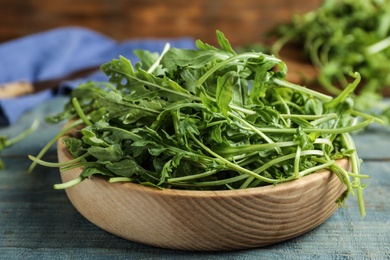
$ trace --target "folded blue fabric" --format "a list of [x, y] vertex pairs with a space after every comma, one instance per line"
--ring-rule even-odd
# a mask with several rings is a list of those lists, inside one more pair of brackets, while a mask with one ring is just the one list
[[[113, 59], [117, 58], [121, 55], [129, 59], [134, 64], [138, 61], [138, 57], [134, 54], [134, 50], [139, 49], [148, 50], [152, 52], [161, 52], [168, 41], [172, 47], [191, 49], [195, 48], [194, 40], [190, 38], [168, 39], [152, 40], [148, 39], [132, 40], [118, 42], [106, 36], [91, 30], [85, 28], [75, 27], [64, 27], [28, 36], [4, 43], [0, 45], [0, 85], [6, 83], [18, 81], [24, 81], [33, 82], [62, 77], [75, 71], [100, 65]], [[38, 93], [23, 96], [15, 98], [8, 98], [0, 99], [0, 126], [8, 125], [12, 124], [26, 111], [52, 97], [57, 93], [64, 93], [61, 90], [57, 92], [46, 90]], [[102, 72], [97, 72], [82, 78], [70, 81], [65, 81], [60, 84], [60, 88], [74, 88], [83, 82], [90, 80], [101, 81], [108, 80]]]

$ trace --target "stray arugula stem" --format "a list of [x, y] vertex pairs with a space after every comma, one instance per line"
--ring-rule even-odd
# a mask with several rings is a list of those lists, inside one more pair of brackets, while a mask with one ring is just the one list
[[[42, 157], [57, 140], [66, 134], [77, 126], [83, 123], [82, 120], [76, 120], [65, 127], [53, 138], [45, 145], [35, 158], [37, 159], [41, 159]], [[32, 172], [35, 167], [37, 163], [36, 161], [33, 161], [29, 167], [27, 172], [30, 173]]]
[[134, 178], [122, 177], [113, 177], [108, 180], [110, 183], [121, 182], [134, 182], [135, 180]]
[[31, 155], [28, 155], [28, 158], [34, 162], [43, 166], [49, 167], [53, 167], [60, 168], [73, 165], [75, 163], [80, 162], [80, 161], [90, 155], [87, 153], [84, 154], [74, 159], [62, 163], [54, 162], [50, 162], [44, 161], [35, 157]]
[[77, 178], [72, 180], [64, 183], [59, 184], [55, 184], [54, 187], [54, 189], [66, 189], [73, 186], [78, 184], [82, 182], [85, 178], [83, 177], [79, 177]]
[[7, 147], [15, 144], [16, 143], [20, 141], [29, 135], [36, 130], [39, 124], [39, 121], [35, 119], [31, 126], [27, 129], [25, 130], [21, 133], [14, 137], [10, 139], [6, 140], [5, 145]]
[[[0, 136], [0, 152], [5, 148], [11, 146], [25, 138], [37, 129], [39, 122], [38, 120], [34, 120], [34, 121], [31, 126], [27, 129], [23, 131], [16, 136], [10, 139], [8, 139], [4, 136]], [[2, 160], [0, 158], [0, 169], [4, 169], [6, 167], [5, 166]]]

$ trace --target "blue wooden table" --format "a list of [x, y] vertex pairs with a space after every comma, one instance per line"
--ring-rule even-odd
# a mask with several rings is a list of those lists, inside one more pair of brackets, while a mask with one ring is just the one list
[[[54, 190], [52, 185], [60, 182], [58, 169], [53, 168], [39, 167], [31, 174], [27, 176], [26, 171], [30, 163], [27, 154], [36, 155], [63, 125], [47, 125], [42, 118], [60, 111], [67, 98], [58, 97], [28, 112], [13, 126], [0, 129], [0, 135], [14, 136], [30, 125], [36, 117], [40, 120], [39, 129], [23, 141], [2, 151], [1, 155], [7, 169], [0, 171], [0, 259], [200, 259], [343, 259], [390, 259], [390, 129], [374, 125], [370, 126], [366, 132], [354, 135], [359, 154], [364, 160], [362, 172], [370, 175], [371, 179], [364, 181], [370, 185], [365, 189], [365, 198], [367, 213], [365, 218], [360, 217], [356, 198], [352, 196], [348, 199], [345, 208], [341, 208], [323, 224], [317, 228], [299, 237], [279, 244], [257, 249], [223, 252], [194, 252], [178, 251], [156, 248], [132, 242], [119, 238], [100, 229], [89, 222], [79, 214], [68, 200], [64, 191]], [[46, 160], [56, 161], [56, 148], [52, 147], [44, 158]]]

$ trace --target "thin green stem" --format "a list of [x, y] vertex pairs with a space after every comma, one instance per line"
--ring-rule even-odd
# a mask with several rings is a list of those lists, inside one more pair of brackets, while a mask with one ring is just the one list
[[[360, 173], [360, 161], [356, 151], [356, 148], [352, 138], [351, 138], [350, 134], [346, 133], [342, 134], [342, 136], [346, 149], [350, 149], [355, 151], [351, 156], [350, 159], [353, 173], [358, 174]], [[366, 214], [364, 203], [363, 193], [363, 189], [361, 183], [360, 178], [356, 177], [353, 177], [353, 182], [355, 185], [355, 190], [356, 188], [358, 202], [361, 216], [364, 217]]]
[[6, 148], [7, 147], [12, 145], [20, 141], [25, 138], [32, 133], [38, 128], [39, 122], [38, 120], [34, 120], [34, 121], [31, 126], [27, 129], [23, 131], [23, 132], [12, 138], [7, 140], [5, 143]]
[[386, 124], [385, 121], [380, 118], [379, 118], [375, 116], [370, 115], [356, 110], [351, 110], [351, 115], [361, 117], [365, 119], [368, 119], [373, 120], [378, 123], [382, 125], [385, 125]]
[[156, 88], [170, 93], [176, 95], [184, 97], [189, 99], [190, 100], [201, 101], [199, 97], [192, 95], [189, 92], [182, 88], [180, 88], [180, 91], [176, 89], [171, 89], [152, 82], [145, 80], [143, 80], [135, 76], [124, 73], [121, 71], [114, 71], [120, 74], [124, 74], [124, 76], [129, 78], [133, 80], [143, 84], [147, 86], [155, 87]]
[[110, 177], [108, 181], [109, 183], [124, 182], [132, 182], [136, 181], [136, 179], [127, 177], [112, 177], [111, 178]]
[[134, 141], [142, 140], [142, 138], [141, 136], [134, 133], [125, 129], [117, 127], [111, 126], [106, 126], [99, 128], [104, 131], [108, 130], [111, 131], [116, 131], [120, 132], [126, 136], [130, 139]]
[[172, 121], [175, 133], [176, 139], [181, 146], [185, 145], [184, 142], [183, 137], [179, 130], [179, 125], [180, 111], [178, 108], [177, 110], [173, 110], [171, 111]]
[[260, 179], [266, 182], [271, 183], [275, 183], [279, 180], [267, 178], [263, 176], [261, 176], [253, 172], [234, 163], [229, 161], [213, 151], [207, 147], [201, 142], [191, 133], [189, 133], [192, 140], [196, 142], [200, 147], [210, 154], [216, 158], [223, 164], [224, 164], [232, 169], [245, 174], [249, 176], [252, 176], [258, 179]]
[[[244, 125], [252, 130], [261, 137], [267, 142], [269, 143], [273, 143], [275, 142], [271, 139], [260, 130], [256, 127], [249, 123], [245, 120], [238, 116], [237, 116], [230, 112], [228, 112], [228, 115], [233, 117], [239, 121]], [[279, 154], [282, 152], [280, 148], [276, 146], [275, 149]]]
[[88, 126], [92, 126], [92, 123], [87, 117], [83, 111], [76, 97], [72, 98], [72, 103], [76, 111], [76, 112], [80, 118], [84, 123], [84, 124]]
[[299, 178], [303, 177], [311, 173], [319, 171], [323, 169], [328, 168], [336, 163], [332, 159], [331, 161], [315, 166], [299, 172], [299, 175], [298, 173]]
[[[336, 163], [333, 163], [333, 164], [329, 166], [330, 170], [337, 175], [341, 182], [345, 184], [347, 188], [347, 191], [352, 193], [353, 194], [354, 194], [352, 186], [350, 181], [348, 172], [343, 168]], [[322, 164], [327, 164], [325, 163], [330, 162], [326, 159], [320, 158], [313, 158], [313, 160], [318, 162]]]
[[84, 158], [86, 158], [89, 154], [90, 153], [86, 153], [78, 157], [68, 161], [60, 163], [58, 162], [50, 162], [44, 161], [35, 157], [31, 155], [28, 155], [28, 158], [33, 161], [40, 165], [48, 167], [65, 167], [71, 165], [72, 165], [77, 162], [79, 162]]
[[295, 37], [295, 34], [293, 33], [288, 33], [290, 34], [286, 34], [284, 37], [280, 37], [273, 45], [272, 43], [271, 49], [271, 53], [275, 55], [277, 57], [279, 57], [279, 53], [282, 48], [290, 41]]
[[300, 86], [287, 81], [276, 78], [273, 78], [273, 81], [278, 85], [302, 92], [311, 95], [324, 101], [331, 101], [333, 98], [331, 96], [309, 89], [305, 87]]
[[355, 80], [351, 83], [336, 97], [332, 100], [325, 104], [325, 107], [329, 108], [333, 108], [342, 102], [344, 102], [346, 99], [348, 97], [354, 92], [359, 83], [361, 79], [361, 77], [359, 73], [355, 72], [356, 73], [350, 73], [351, 76], [355, 78]]
[[69, 170], [81, 167], [93, 166], [92, 167], [96, 165], [96, 162], [87, 162], [89, 161], [83, 162], [80, 161], [75, 163], [74, 164], [62, 166], [60, 169], [60, 172], [64, 172]]
[[294, 161], [294, 173], [296, 179], [297, 177], [297, 180], [300, 176], [299, 168], [300, 168], [301, 149], [301, 147], [299, 146], [297, 146], [297, 149]]
[[196, 85], [198, 86], [203, 84], [207, 79], [209, 77], [215, 72], [230, 63], [237, 60], [253, 58], [258, 58], [263, 56], [264, 58], [278, 62], [281, 62], [281, 60], [272, 56], [261, 53], [245, 52], [247, 53], [238, 54], [230, 57], [222, 61], [213, 67], [205, 73], [197, 80]]
[[385, 49], [390, 47], [390, 36], [388, 36], [388, 37], [376, 43], [369, 46], [368, 46], [366, 50], [368, 54], [374, 54], [380, 52]]
[[54, 187], [54, 189], [66, 189], [70, 187], [74, 186], [82, 182], [85, 178], [83, 177], [79, 177], [77, 178], [72, 180], [64, 183], [59, 184], [55, 184]]
[[[368, 119], [352, 126], [337, 128], [339, 129], [323, 128], [302, 128], [302, 131], [306, 133], [316, 132], [320, 132], [326, 134], [340, 134], [349, 132], [353, 132], [357, 130], [362, 129], [367, 126], [373, 123], [375, 119]], [[283, 129], [279, 128], [269, 128], [261, 127], [256, 129], [264, 133], [280, 133], [291, 134], [295, 134], [297, 130], [296, 128]]]
[[252, 152], [257, 152], [278, 148], [283, 147], [287, 147], [297, 145], [297, 142], [292, 141], [288, 141], [286, 142], [278, 142], [255, 144], [246, 145], [242, 145], [238, 147], [227, 147], [223, 146], [219, 148], [215, 148], [215, 152], [222, 156], [233, 156], [241, 154], [244, 154]]
[[309, 47], [309, 52], [311, 60], [314, 66], [321, 69], [323, 66], [319, 57], [319, 50], [322, 45], [323, 45], [324, 41], [322, 38], [316, 38]]
[[196, 179], [206, 177], [214, 174], [219, 171], [216, 169], [208, 171], [202, 173], [189, 175], [180, 177], [171, 178], [167, 180], [168, 183], [183, 182]]
[[239, 181], [243, 180], [249, 177], [249, 175], [243, 174], [238, 176], [221, 180], [215, 181], [210, 181], [191, 183], [171, 183], [172, 186], [189, 187], [202, 187], [215, 186], [219, 186], [228, 184]]
[[323, 123], [331, 120], [337, 118], [337, 115], [333, 113], [331, 114], [330, 114], [321, 118], [316, 119], [312, 121], [311, 120], [311, 125], [316, 126]]
[[[286, 114], [289, 115], [290, 113], [290, 109], [286, 102], [280, 95], [280, 94], [275, 91], [275, 93], [277, 100], [281, 103], [283, 108], [284, 108]], [[283, 120], [286, 118], [284, 117], [282, 117], [281, 118], [286, 126], [287, 128], [291, 127], [291, 121], [289, 117], [286, 117], [287, 119], [287, 121]]]
[[[301, 107], [295, 103], [291, 102], [292, 101], [285, 100], [285, 104], [286, 103], [292, 108], [293, 108], [301, 113], [302, 113], [302, 115], [306, 112], [301, 108], [303, 107]], [[279, 101], [274, 101], [276, 102], [272, 102], [271, 105], [274, 106], [281, 104], [281, 102]]]
[[[269, 161], [260, 167], [254, 170], [253, 172], [257, 174], [259, 174], [274, 165], [279, 163], [290, 159], [294, 159], [296, 157], [296, 153], [292, 153], [287, 155], [281, 156], [279, 157]], [[323, 156], [323, 151], [317, 150], [304, 150], [306, 151], [301, 151], [301, 156], [315, 155], [319, 156]]]
[[336, 113], [330, 113], [328, 114], [317, 115], [313, 115], [295, 114], [280, 114], [281, 117], [286, 118], [300, 118], [308, 120], [315, 120], [323, 118], [329, 118], [333, 119], [338, 117]]
[[165, 54], [170, 48], [170, 44], [168, 43], [166, 43], [162, 52], [158, 59], [157, 59], [147, 71], [149, 73], [153, 73], [153, 71], [157, 68], [161, 61], [161, 60]]
[[[59, 138], [63, 136], [71, 130], [75, 128], [77, 126], [83, 124], [83, 121], [80, 119], [72, 122], [65, 127], [53, 138], [46, 144], [38, 154], [36, 157], [37, 159], [41, 159], [42, 157], [49, 149]], [[27, 172], [30, 173], [32, 172], [35, 167], [37, 163], [38, 162], [32, 162], [32, 163], [29, 167]]]

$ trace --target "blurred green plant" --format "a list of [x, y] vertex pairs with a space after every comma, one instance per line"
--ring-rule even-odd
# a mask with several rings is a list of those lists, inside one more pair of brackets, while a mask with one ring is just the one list
[[278, 57], [280, 50], [290, 43], [298, 44], [309, 58], [311, 62], [318, 70], [318, 83], [329, 93], [335, 95], [339, 94], [350, 79], [348, 75], [352, 71], [361, 73], [362, 79], [359, 91], [355, 99], [357, 109], [378, 115], [389, 124], [390, 120], [390, 107], [382, 102], [385, 89], [390, 89], [390, 0], [325, 0], [318, 8], [302, 15], [296, 14], [292, 17], [289, 23], [277, 26], [275, 32], [278, 37], [270, 51]]

